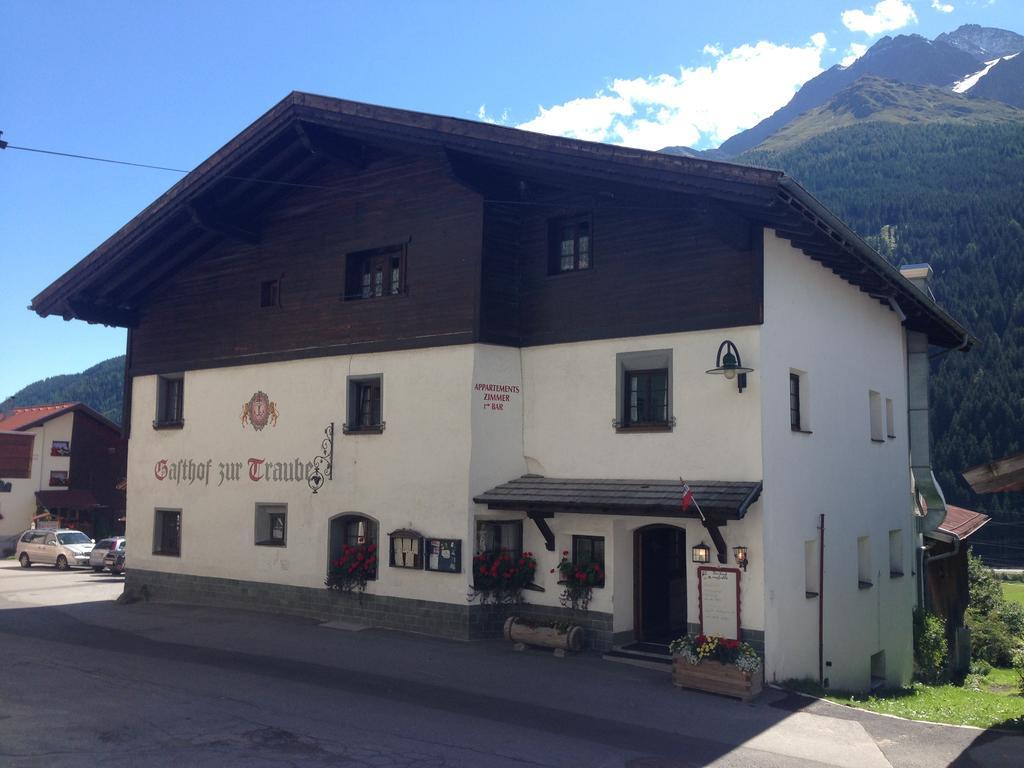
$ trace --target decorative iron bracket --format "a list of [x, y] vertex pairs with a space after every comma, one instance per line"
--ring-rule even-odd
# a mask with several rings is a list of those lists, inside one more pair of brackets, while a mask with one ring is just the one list
[[321, 453], [312, 460], [313, 469], [306, 481], [315, 495], [326, 480], [333, 480], [334, 423], [332, 421], [324, 430], [324, 437], [321, 443]]

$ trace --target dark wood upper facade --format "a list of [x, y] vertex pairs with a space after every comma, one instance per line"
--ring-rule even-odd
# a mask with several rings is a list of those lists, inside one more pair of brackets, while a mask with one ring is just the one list
[[[762, 227], [771, 227], [837, 274], [884, 302], [896, 296], [910, 326], [924, 328], [936, 344], [970, 343], [968, 334], [796, 185], [777, 172], [542, 136], [499, 127], [292, 93], [32, 301], [36, 312], [129, 327], [129, 376], [286, 359], [474, 342], [521, 346], [756, 324], [762, 322]], [[552, 268], [553, 229], [561, 220], [584, 221], [589, 240], [586, 268], [562, 272]], [[361, 299], [356, 281], [386, 258], [396, 271], [376, 277], [379, 295]]]

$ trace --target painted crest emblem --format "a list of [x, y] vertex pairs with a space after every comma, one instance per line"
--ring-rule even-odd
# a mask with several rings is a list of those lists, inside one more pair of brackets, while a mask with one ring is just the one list
[[256, 431], [260, 431], [269, 423], [271, 427], [276, 426], [279, 414], [275, 403], [270, 400], [268, 395], [262, 391], [257, 391], [243, 407], [241, 418], [243, 429], [249, 422]]

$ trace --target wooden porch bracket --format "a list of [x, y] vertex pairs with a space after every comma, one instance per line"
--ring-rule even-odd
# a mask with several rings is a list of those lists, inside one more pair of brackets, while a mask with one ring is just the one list
[[555, 536], [545, 519], [553, 517], [553, 513], [529, 512], [528, 517], [533, 521], [544, 538], [545, 542], [545, 548], [549, 551], [555, 551]]
[[728, 560], [727, 555], [727, 545], [720, 531], [720, 526], [714, 522], [704, 521], [702, 525], [707, 529], [716, 549], [719, 564], [727, 564]]

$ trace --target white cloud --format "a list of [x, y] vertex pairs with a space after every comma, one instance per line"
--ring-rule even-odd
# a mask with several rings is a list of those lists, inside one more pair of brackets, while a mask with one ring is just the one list
[[843, 24], [852, 31], [864, 32], [869, 35], [874, 36], [889, 31], [896, 30], [918, 21], [917, 16], [912, 6], [904, 0], [880, 0], [870, 13], [857, 9], [843, 11], [841, 16]]
[[851, 43], [846, 52], [846, 56], [840, 62], [841, 66], [848, 67], [858, 59], [868, 50], [867, 44]]
[[935, 10], [947, 14], [952, 13], [955, 9], [953, 5], [948, 3], [943, 3], [939, 0], [931, 0], [931, 7]]
[[476, 118], [484, 123], [506, 125], [510, 122], [510, 112], [508, 108], [504, 109], [497, 119], [492, 114], [487, 111], [485, 104], [481, 104], [477, 111]]
[[710, 66], [681, 68], [678, 75], [666, 74], [643, 78], [616, 79], [604, 90], [590, 97], [577, 98], [549, 108], [540, 107], [538, 116], [516, 127], [548, 134], [653, 149], [674, 145], [715, 146], [736, 133], [752, 126], [785, 104], [802, 84], [822, 71], [821, 60], [826, 43], [825, 35], [817, 32], [805, 46], [779, 45], [765, 41], [742, 45], [726, 53], [719, 46], [707, 45], [703, 52], [716, 58]]

